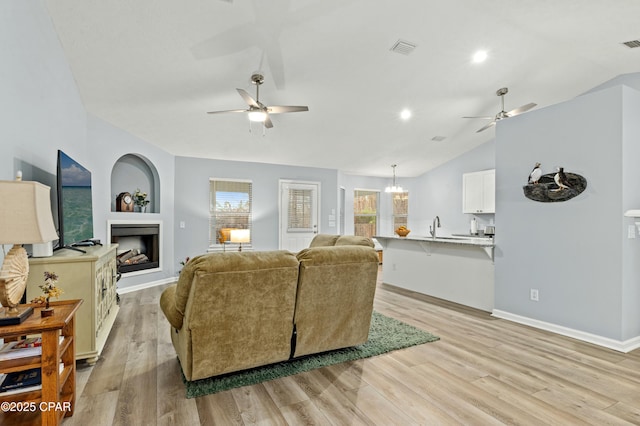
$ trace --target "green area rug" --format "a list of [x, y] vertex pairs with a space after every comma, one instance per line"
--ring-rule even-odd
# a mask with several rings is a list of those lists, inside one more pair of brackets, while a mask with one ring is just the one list
[[187, 398], [192, 398], [214, 393], [238, 387], [256, 384], [262, 382], [296, 374], [327, 366], [338, 364], [344, 362], [375, 356], [395, 350], [439, 340], [438, 337], [403, 322], [386, 316], [374, 311], [369, 334], [369, 340], [363, 345], [313, 355], [243, 371], [194, 381], [187, 381], [183, 375]]

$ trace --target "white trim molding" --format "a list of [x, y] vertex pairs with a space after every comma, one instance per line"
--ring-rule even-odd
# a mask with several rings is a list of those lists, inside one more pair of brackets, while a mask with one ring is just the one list
[[117, 293], [120, 295], [129, 293], [141, 290], [158, 286], [177, 282], [178, 277], [170, 277], [164, 279], [145, 283], [129, 286], [122, 288], [117, 288]]
[[495, 309], [492, 312], [492, 316], [503, 319], [551, 332], [601, 346], [621, 352], [627, 353], [636, 349], [640, 348], [640, 335], [624, 341], [621, 341], [593, 334], [538, 320]]

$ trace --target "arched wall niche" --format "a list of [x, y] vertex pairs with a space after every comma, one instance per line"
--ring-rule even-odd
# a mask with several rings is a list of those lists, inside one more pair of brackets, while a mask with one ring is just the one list
[[148, 194], [148, 198], [150, 202], [147, 206], [146, 213], [160, 213], [160, 202], [161, 195], [159, 175], [157, 170], [153, 163], [147, 158], [141, 155], [129, 153], [122, 156], [114, 164], [111, 175], [111, 211], [116, 212], [116, 199], [118, 195], [123, 192], [129, 192], [133, 195], [137, 189]]

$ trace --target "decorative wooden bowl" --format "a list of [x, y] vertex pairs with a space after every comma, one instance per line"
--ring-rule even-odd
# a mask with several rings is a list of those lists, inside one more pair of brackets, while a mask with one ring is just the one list
[[408, 229], [404, 228], [404, 229], [399, 228], [395, 230], [395, 232], [398, 236], [402, 237], [406, 237], [411, 231]]

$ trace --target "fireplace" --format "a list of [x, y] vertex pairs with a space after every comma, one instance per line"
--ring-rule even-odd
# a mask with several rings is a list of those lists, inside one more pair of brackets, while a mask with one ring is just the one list
[[161, 266], [161, 258], [160, 254], [161, 242], [161, 223], [155, 222], [138, 222], [110, 221], [109, 225], [110, 237], [110, 242], [118, 244], [117, 254], [118, 270], [119, 273], [145, 272], [154, 272], [151, 270], [158, 270]]

